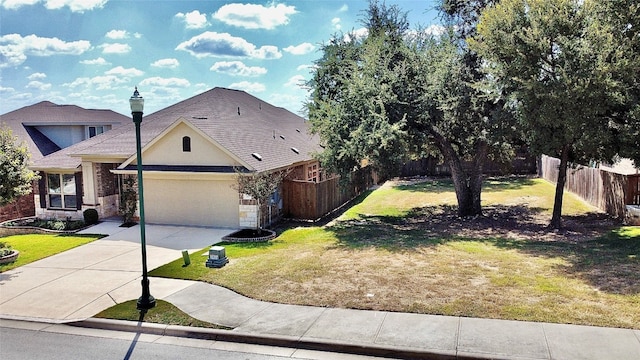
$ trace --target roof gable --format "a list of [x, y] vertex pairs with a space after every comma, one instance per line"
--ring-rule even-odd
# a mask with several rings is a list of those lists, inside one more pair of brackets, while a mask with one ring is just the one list
[[[143, 165], [200, 166], [224, 166], [228, 167], [241, 166], [246, 167], [247, 165], [234, 155], [222, 147], [214, 140], [194, 126], [184, 118], [180, 118], [158, 136], [144, 146], [143, 151]], [[121, 164], [119, 168], [125, 168], [136, 161], [137, 154], [135, 154]], [[189, 146], [189, 151], [184, 151], [183, 142], [185, 137], [188, 138]]]
[[58, 125], [62, 126], [79, 125], [108, 125], [115, 126], [123, 123], [129, 121], [128, 117], [110, 110], [96, 109], [85, 109], [75, 105], [60, 105], [47, 101], [44, 101], [28, 106], [0, 115], [0, 122], [9, 126], [20, 141], [25, 141], [28, 147], [34, 161], [39, 159], [55, 150], [55, 146], [51, 146], [52, 141], [38, 131], [33, 131], [35, 126], [44, 125]]

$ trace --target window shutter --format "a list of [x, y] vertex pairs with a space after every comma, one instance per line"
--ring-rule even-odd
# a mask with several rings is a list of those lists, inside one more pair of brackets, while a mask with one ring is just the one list
[[46, 180], [47, 179], [46, 175], [43, 171], [40, 175], [41, 175], [40, 179], [38, 181], [38, 189], [40, 197], [40, 208], [46, 208], [46, 199], [47, 195]]
[[83, 201], [82, 200], [83, 196], [82, 191], [83, 191], [82, 180], [82, 172], [78, 172], [74, 174], [75, 178], [76, 196], [76, 208], [77, 210], [81, 210]]

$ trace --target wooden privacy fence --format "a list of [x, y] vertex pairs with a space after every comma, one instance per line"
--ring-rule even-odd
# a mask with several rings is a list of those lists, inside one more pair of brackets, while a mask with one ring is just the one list
[[[483, 173], [487, 175], [499, 175], [514, 174], [519, 175], [532, 174], [536, 174], [536, 158], [524, 152], [520, 152], [507, 164], [501, 164], [487, 159], [483, 166]], [[425, 157], [425, 158], [409, 161], [404, 164], [400, 171], [400, 176], [404, 177], [419, 176], [450, 176], [451, 172], [448, 164], [442, 162], [438, 159], [434, 157]]]
[[285, 217], [302, 220], [310, 220], [315, 221], [323, 217], [363, 192], [375, 183], [374, 175], [367, 171], [363, 171], [357, 175], [357, 181], [349, 185], [341, 186], [339, 177], [332, 178], [319, 182], [314, 182], [298, 180], [285, 180], [283, 183], [283, 214]]
[[[617, 218], [624, 218], [626, 211], [626, 205], [633, 204], [640, 205], [640, 194], [638, 190], [638, 181], [640, 175], [624, 175], [593, 168], [588, 168], [580, 166], [576, 168], [569, 168], [567, 171], [567, 177], [565, 189], [574, 193], [581, 197], [586, 201], [611, 215]], [[558, 175], [559, 159], [543, 155], [540, 160], [539, 169], [539, 176], [551, 182], [556, 183]]]

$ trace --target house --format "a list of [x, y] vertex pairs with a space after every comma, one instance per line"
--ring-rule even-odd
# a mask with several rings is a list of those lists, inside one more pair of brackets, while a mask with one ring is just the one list
[[[25, 141], [31, 155], [31, 162], [38, 161], [44, 157], [62, 149], [100, 134], [120, 125], [130, 122], [130, 118], [110, 110], [86, 109], [73, 105], [60, 105], [46, 101], [45, 101], [0, 115], [0, 124], [10, 128], [19, 141]], [[14, 203], [0, 209], [0, 220], [30, 216], [34, 216], [34, 207], [33, 196], [29, 195], [18, 199]]]
[[[251, 227], [256, 223], [255, 206], [234, 188], [239, 172], [250, 173], [290, 170], [290, 176], [298, 180], [319, 180], [319, 164], [312, 154], [320, 150], [318, 138], [309, 134], [307, 121], [283, 108], [273, 106], [243, 91], [221, 88], [215, 88], [144, 117], [141, 126], [141, 138], [145, 204], [145, 220], [149, 223], [225, 227], [231, 228]], [[84, 209], [95, 208], [101, 218], [113, 216], [118, 213], [120, 194], [124, 177], [136, 176], [136, 144], [134, 123], [128, 118], [127, 123], [33, 161], [31, 168], [40, 172], [42, 177], [35, 195], [36, 213], [42, 217], [81, 217]], [[275, 211], [283, 208], [281, 193], [275, 193], [272, 200]]]

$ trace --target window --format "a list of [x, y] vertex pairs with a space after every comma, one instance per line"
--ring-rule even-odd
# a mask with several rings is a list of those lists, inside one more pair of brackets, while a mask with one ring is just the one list
[[88, 129], [89, 134], [89, 138], [90, 138], [103, 133], [104, 131], [104, 126], [89, 126]]
[[191, 141], [190, 137], [186, 136], [185, 135], [182, 139], [182, 142], [183, 152], [191, 152]]
[[74, 174], [47, 174], [48, 190], [49, 206], [50, 208], [71, 209], [76, 209], [76, 187]]

